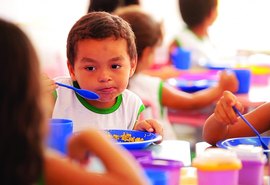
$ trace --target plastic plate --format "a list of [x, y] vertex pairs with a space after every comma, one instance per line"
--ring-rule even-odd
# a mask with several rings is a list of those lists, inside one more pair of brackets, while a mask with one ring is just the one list
[[[183, 91], [191, 93], [208, 88], [214, 86], [217, 82], [218, 81], [212, 80], [203, 79], [199, 80], [194, 80], [176, 79], [170, 79], [169, 84], [170, 84], [174, 86]], [[174, 80], [176, 81], [173, 81]]]
[[[110, 135], [119, 137], [118, 139], [114, 138], [112, 138], [116, 140], [118, 144], [120, 144], [127, 149], [142, 149], [147, 147], [151, 144], [155, 142], [160, 141], [162, 138], [163, 137], [157, 134], [147, 132], [131, 130], [106, 130]], [[124, 134], [130, 134], [130, 137], [140, 139], [144, 139], [141, 141], [125, 141], [120, 137]]]
[[[241, 137], [239, 138], [233, 138], [220, 141], [216, 144], [217, 147], [224, 148], [226, 149], [230, 147], [234, 147], [240, 145], [246, 145], [261, 146], [260, 142], [258, 138], [259, 137]], [[264, 136], [262, 137], [261, 137], [265, 144], [269, 146], [270, 144], [270, 137]]]

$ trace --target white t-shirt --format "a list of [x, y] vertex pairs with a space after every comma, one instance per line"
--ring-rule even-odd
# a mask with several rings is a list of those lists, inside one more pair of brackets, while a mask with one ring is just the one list
[[142, 114], [144, 119], [156, 119], [160, 122], [163, 127], [164, 131], [164, 139], [176, 139], [176, 136], [172, 126], [168, 118], [167, 108], [162, 106], [161, 103], [162, 92], [163, 82], [160, 78], [147, 75], [141, 73], [137, 73], [130, 79], [128, 89], [134, 92], [135, 93], [144, 101], [145, 105], [150, 104], [150, 112], [146, 105], [146, 110], [144, 110]]
[[193, 32], [186, 28], [185, 28], [178, 33], [175, 38], [178, 40], [183, 48], [188, 50], [192, 52], [191, 55], [191, 65], [193, 68], [200, 67], [207, 65], [224, 66], [229, 66], [234, 64], [228, 64], [228, 61], [232, 60], [232, 58], [236, 55], [235, 51], [230, 50], [222, 48], [222, 49], [217, 47], [210, 39], [209, 37], [200, 38], [193, 33]]
[[[144, 106], [140, 98], [135, 94], [129, 90], [125, 90], [122, 94], [118, 96], [115, 104], [111, 108], [105, 109], [100, 109], [92, 106], [84, 99], [78, 95], [73, 91], [64, 87], [58, 87], [56, 91], [57, 96], [53, 113], [53, 118], [65, 118], [73, 120], [73, 132], [79, 131], [89, 127], [93, 127], [99, 129], [133, 129], [139, 115], [144, 110]], [[74, 85], [70, 77], [59, 77], [54, 80], [68, 85]]]

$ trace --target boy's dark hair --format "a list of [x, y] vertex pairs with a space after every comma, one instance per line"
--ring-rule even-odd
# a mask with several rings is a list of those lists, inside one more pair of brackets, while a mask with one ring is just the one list
[[152, 47], [161, 43], [163, 38], [161, 26], [161, 24], [148, 14], [142, 11], [138, 6], [134, 5], [129, 7], [121, 8], [117, 11], [115, 13], [129, 23], [133, 30], [136, 38], [135, 40], [137, 49], [138, 57], [138, 59], [140, 59], [142, 55], [143, 50], [147, 47]]
[[0, 93], [0, 157], [1, 161], [0, 170], [0, 174], [1, 184], [18, 184], [23, 185], [36, 184], [43, 173], [43, 154], [42, 149], [43, 139], [41, 135], [41, 128], [44, 123], [43, 118], [43, 109], [41, 108], [40, 85], [40, 76], [39, 63], [34, 49], [28, 38], [22, 30], [12, 23], [0, 19], [0, 61], [3, 68], [0, 74], [0, 86], [4, 88]]
[[69, 33], [67, 40], [67, 56], [68, 60], [72, 66], [74, 66], [74, 62], [76, 58], [77, 50], [77, 46], [78, 42], [85, 39], [89, 39], [100, 40], [112, 37], [116, 39], [125, 39], [127, 42], [127, 52], [131, 60], [137, 59], [137, 54], [135, 42], [135, 37], [133, 32], [131, 28], [128, 23], [118, 16], [110, 14], [106, 12], [91, 12], [81, 18], [74, 24]]
[[183, 21], [186, 23], [187, 27], [192, 29], [193, 28], [201, 24], [210, 14], [213, 9], [217, 7], [217, 0], [179, 0], [179, 8]]

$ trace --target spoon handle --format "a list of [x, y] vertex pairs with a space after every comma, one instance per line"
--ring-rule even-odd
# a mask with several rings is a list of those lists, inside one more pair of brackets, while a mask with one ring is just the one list
[[73, 87], [68, 85], [63, 84], [58, 82], [55, 82], [57, 85], [65, 87], [71, 89], [73, 89]]
[[[266, 145], [261, 137], [260, 133], [251, 125], [239, 111], [234, 105], [233, 108], [233, 109], [243, 120], [256, 134], [259, 139], [260, 142], [264, 150], [269, 150], [268, 146]], [[264, 152], [267, 158], [269, 158], [269, 154], [266, 152]]]
[[260, 137], [260, 135], [258, 131], [249, 123], [250, 122], [246, 120], [246, 119], [239, 111], [235, 106], [232, 107], [233, 109], [243, 120], [256, 134], [256, 135]]

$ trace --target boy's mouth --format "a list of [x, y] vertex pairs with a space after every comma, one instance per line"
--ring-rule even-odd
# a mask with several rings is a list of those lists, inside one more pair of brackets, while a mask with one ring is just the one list
[[112, 87], [105, 87], [107, 88], [102, 88], [98, 90], [98, 92], [103, 93], [112, 93], [116, 91], [116, 88]]

